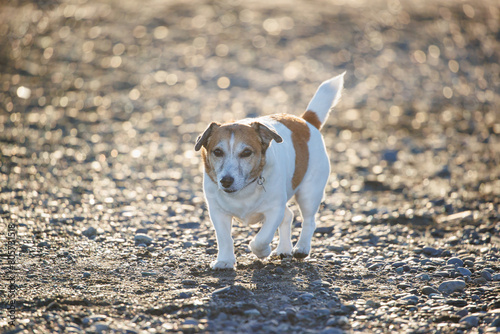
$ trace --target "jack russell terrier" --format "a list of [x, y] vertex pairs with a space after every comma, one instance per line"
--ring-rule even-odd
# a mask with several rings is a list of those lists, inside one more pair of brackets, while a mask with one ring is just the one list
[[[330, 164], [320, 130], [328, 116], [330, 109], [336, 105], [341, 95], [344, 73], [322, 83], [311, 100], [305, 112], [301, 117], [285, 114], [281, 114], [242, 120], [233, 123], [223, 124], [212, 122], [198, 138], [195, 147], [196, 151], [200, 150], [204, 164], [204, 191], [211, 219], [216, 231], [218, 253], [216, 261], [211, 263], [211, 269], [234, 269], [236, 261], [231, 233], [233, 218], [249, 224], [261, 222], [263, 226], [249, 245], [252, 252], [259, 258], [265, 258], [269, 256], [304, 258], [309, 255], [312, 237], [316, 228], [315, 217], [323, 197], [330, 170]], [[293, 220], [293, 213], [286, 204], [294, 195], [302, 216], [302, 229], [299, 240], [292, 249], [291, 224]], [[277, 229], [279, 230], [279, 244], [272, 253], [270, 245]]]

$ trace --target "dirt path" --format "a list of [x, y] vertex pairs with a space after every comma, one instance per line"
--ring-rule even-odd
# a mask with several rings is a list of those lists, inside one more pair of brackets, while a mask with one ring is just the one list
[[[32, 2], [19, 0], [0, 5], [0, 232], [2, 264], [0, 333], [162, 333], [166, 332], [285, 333], [399, 332], [424, 333], [496, 332], [500, 330], [500, 142], [500, 5], [494, 0], [467, 2], [431, 1], [299, 1], [288, 3], [201, 1], [116, 1], [80, 0]], [[215, 236], [203, 201], [201, 159], [194, 149], [195, 139], [211, 120], [223, 121], [279, 112], [301, 113], [320, 82], [347, 70], [345, 95], [323, 130], [333, 167], [309, 259], [258, 261], [247, 247], [258, 226], [233, 226], [238, 264], [236, 272], [214, 272], [207, 267], [216, 255]], [[300, 218], [295, 218], [294, 242], [300, 229]]]

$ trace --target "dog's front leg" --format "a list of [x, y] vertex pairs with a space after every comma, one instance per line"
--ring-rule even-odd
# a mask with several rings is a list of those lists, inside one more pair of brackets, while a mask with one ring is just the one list
[[278, 206], [270, 212], [264, 212], [265, 218], [262, 228], [257, 234], [255, 238], [251, 241], [249, 246], [253, 253], [259, 258], [264, 258], [268, 257], [271, 253], [271, 248], [270, 243], [271, 243], [277, 229], [284, 218], [286, 203]]
[[232, 224], [232, 218], [231, 216], [217, 210], [210, 209], [209, 211], [212, 222], [216, 231], [216, 236], [217, 240], [218, 250], [217, 260], [211, 263], [211, 268], [215, 270], [218, 269], [234, 269], [236, 262], [234, 251], [233, 239], [231, 234]]

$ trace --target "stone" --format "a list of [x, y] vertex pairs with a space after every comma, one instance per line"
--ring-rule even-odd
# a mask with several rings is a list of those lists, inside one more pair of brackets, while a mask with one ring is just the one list
[[191, 297], [191, 294], [185, 292], [181, 292], [180, 294], [179, 292], [178, 298], [181, 299], [187, 299]]
[[337, 326], [341, 327], [346, 325], [349, 324], [349, 319], [345, 316], [335, 316], [327, 320], [326, 326]]
[[109, 326], [107, 323], [102, 322], [98, 322], [94, 324], [93, 324], [91, 328], [92, 330], [93, 328], [96, 333], [101, 333], [105, 331], [108, 331], [110, 327]]
[[456, 266], [454, 267], [463, 267], [464, 263], [460, 258], [456, 257], [451, 257], [453, 258], [448, 259], [447, 264], [452, 264]]
[[491, 281], [492, 279], [492, 274], [487, 270], [482, 270], [481, 272], [481, 276], [487, 281]]
[[449, 280], [442, 283], [441, 283], [438, 289], [440, 293], [446, 294], [450, 294], [456, 291], [458, 291], [462, 290], [466, 287], [466, 283], [464, 281], [458, 280]]
[[457, 270], [462, 276], [471, 276], [472, 274], [472, 273], [469, 269], [462, 267], [458, 267]]
[[244, 315], [249, 316], [259, 316], [262, 314], [256, 309], [249, 309], [244, 311]]
[[378, 262], [378, 263], [371, 264], [368, 268], [368, 269], [373, 271], [376, 270], [377, 270], [385, 265], [386, 264], [382, 262]]
[[428, 256], [438, 256], [441, 252], [441, 250], [431, 247], [428, 246], [423, 248], [423, 253]]
[[41, 241], [43, 242], [39, 242], [37, 245], [37, 247], [45, 247], [50, 248], [50, 244], [46, 241]]
[[466, 266], [472, 268], [474, 267], [475, 263], [473, 261], [469, 260], [465, 260], [464, 262], [464, 266]]
[[88, 238], [90, 239], [95, 238], [96, 234], [97, 236], [97, 230], [93, 227], [91, 226], [86, 229], [87, 230], [82, 231], [82, 234]]
[[310, 293], [303, 293], [298, 297], [299, 301], [303, 303], [307, 303], [311, 301], [314, 297], [314, 294]]
[[337, 328], [326, 328], [319, 332], [319, 334], [342, 334], [345, 332], [341, 329]]
[[397, 268], [405, 265], [407, 263], [400, 261], [398, 262], [396, 262], [392, 263], [392, 267]]
[[498, 327], [496, 328], [500, 327], [500, 317], [496, 317], [498, 318], [494, 319], [490, 325], [492, 327]]
[[371, 300], [367, 300], [366, 303], [367, 306], [375, 309], [379, 308], [382, 305], [378, 302], [374, 301], [370, 299]]
[[464, 323], [469, 327], [477, 327], [479, 324], [479, 319], [478, 317], [473, 315], [468, 315], [470, 316], [466, 316], [460, 319], [459, 323]]
[[404, 301], [408, 304], [412, 305], [416, 305], [417, 304], [419, 299], [418, 296], [414, 295], [409, 295], [404, 297], [403, 296], [400, 300]]
[[431, 279], [430, 275], [426, 274], [420, 274], [415, 277], [423, 281], [429, 281]]
[[21, 249], [23, 252], [27, 251], [33, 247], [34, 245], [30, 243], [25, 243], [21, 245]]
[[466, 300], [462, 299], [449, 299], [445, 302], [449, 305], [457, 306], [459, 307], [463, 307], [467, 305], [468, 304]]
[[223, 294], [229, 292], [231, 290], [231, 286], [228, 286], [214, 290], [212, 294], [214, 295]]
[[145, 234], [139, 233], [134, 236], [134, 240], [136, 245], [144, 244], [147, 245], [151, 244], [153, 239], [149, 236]]
[[187, 280], [183, 280], [181, 283], [181, 284], [186, 285], [193, 285], [191, 286], [197, 285], [197, 282], [195, 280], [185, 279]]
[[425, 286], [421, 289], [421, 293], [427, 295], [429, 295], [433, 293], [438, 293], [440, 292], [436, 289], [430, 286]]

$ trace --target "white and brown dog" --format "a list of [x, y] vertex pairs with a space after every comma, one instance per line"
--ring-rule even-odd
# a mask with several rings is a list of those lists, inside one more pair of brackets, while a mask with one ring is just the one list
[[[195, 147], [196, 152], [201, 149], [205, 169], [204, 178], [204, 191], [208, 205], [210, 216], [216, 231], [218, 250], [217, 259], [210, 265], [214, 269], [233, 269], [236, 263], [231, 233], [233, 217], [249, 224], [262, 222], [262, 227], [250, 244], [250, 248], [257, 257], [264, 258], [273, 255], [284, 257], [292, 255], [297, 258], [305, 258], [310, 252], [312, 236], [316, 227], [315, 218], [324, 194], [324, 189], [329, 177], [330, 165], [322, 136], [319, 131], [328, 116], [330, 110], [339, 100], [343, 84], [343, 74], [322, 83], [307, 107], [306, 111], [301, 117], [285, 114], [280, 114], [223, 124], [212, 122], [198, 138]], [[292, 249], [291, 234], [292, 212], [287, 206], [287, 202], [295, 195], [303, 220], [300, 237], [296, 245]], [[279, 229], [279, 243], [276, 250], [272, 253], [270, 245], [277, 229]], [[279, 144], [271, 144], [272, 140]]]

